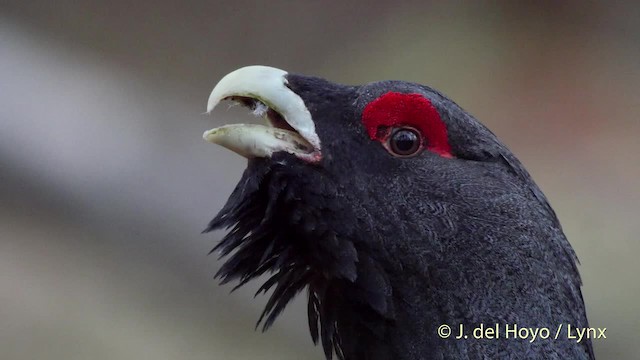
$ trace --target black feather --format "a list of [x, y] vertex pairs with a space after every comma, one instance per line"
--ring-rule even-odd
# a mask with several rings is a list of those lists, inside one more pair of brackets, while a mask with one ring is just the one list
[[[558, 359], [594, 359], [590, 339], [579, 343], [565, 338], [552, 341], [467, 340], [440, 339], [436, 331], [439, 325], [515, 324], [528, 327], [553, 327], [561, 323], [588, 328], [576, 258], [549, 202], [514, 155], [484, 126], [441, 93], [423, 85], [389, 81], [354, 87], [335, 84], [316, 78], [288, 74], [287, 86], [302, 98], [312, 116], [322, 144], [322, 162], [313, 165], [285, 153], [274, 153], [271, 158], [250, 160], [247, 169], [222, 210], [204, 230], [231, 229], [214, 249], [226, 260], [215, 276], [223, 283], [238, 280], [236, 288], [259, 276], [270, 274], [256, 294], [272, 292], [256, 325], [268, 329], [295, 295], [307, 287], [309, 329], [314, 343], [321, 342], [326, 359], [377, 360], [537, 358]], [[453, 158], [446, 158], [427, 151], [410, 158], [392, 157], [382, 145], [370, 139], [360, 120], [365, 105], [390, 91], [423, 95], [436, 109], [446, 127]]]

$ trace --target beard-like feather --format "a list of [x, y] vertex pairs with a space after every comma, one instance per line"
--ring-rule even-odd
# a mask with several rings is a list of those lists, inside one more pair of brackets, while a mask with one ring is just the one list
[[256, 326], [262, 325], [262, 331], [268, 329], [290, 301], [308, 285], [308, 314], [310, 334], [315, 344], [321, 338], [326, 357], [331, 359], [334, 349], [338, 358], [343, 358], [339, 328], [364, 326], [364, 330], [375, 334], [381, 330], [372, 324], [355, 323], [365, 312], [368, 319], [373, 317], [394, 318], [391, 297], [391, 285], [385, 272], [372, 255], [372, 250], [353, 227], [356, 222], [330, 182], [321, 180], [321, 175], [285, 153], [270, 159], [251, 159], [241, 179], [221, 211], [209, 224], [204, 232], [225, 228], [230, 230], [211, 252], [220, 252], [220, 258], [228, 258], [216, 274], [222, 284], [238, 280], [235, 290], [251, 280], [267, 273], [271, 274], [255, 295], [273, 290]]

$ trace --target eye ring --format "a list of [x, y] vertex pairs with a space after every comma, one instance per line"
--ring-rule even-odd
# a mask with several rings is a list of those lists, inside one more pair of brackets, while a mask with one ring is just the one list
[[417, 154], [423, 149], [423, 140], [419, 131], [411, 127], [403, 127], [399, 128], [396, 128], [392, 130], [390, 135], [387, 140], [387, 148], [394, 156], [403, 157], [409, 157]]

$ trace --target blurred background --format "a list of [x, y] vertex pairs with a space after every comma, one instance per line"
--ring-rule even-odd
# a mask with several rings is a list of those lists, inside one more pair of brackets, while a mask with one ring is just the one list
[[353, 1], [349, 2], [143, 1], [31, 1], [2, 1], [0, 11], [0, 359], [323, 359], [321, 349], [313, 347], [306, 326], [306, 307], [299, 298], [266, 335], [252, 329], [267, 298], [251, 298], [258, 282], [230, 295], [231, 286], [218, 287], [212, 278], [220, 263], [207, 253], [223, 234], [199, 234], [225, 202], [246, 164], [239, 156], [201, 140], [202, 131], [221, 124], [248, 120], [247, 109], [217, 109], [213, 116], [203, 115], [210, 90], [223, 75], [244, 65], [263, 64], [354, 84], [386, 79], [403, 79], [429, 84], [443, 91], [489, 126], [519, 157], [551, 200], [582, 263], [583, 290], [591, 326], [607, 328], [607, 338], [593, 341], [599, 359], [640, 359], [636, 346], [640, 332], [640, 241], [640, 118], [640, 8], [631, 2], [542, 1], [538, 2], [425, 2]]

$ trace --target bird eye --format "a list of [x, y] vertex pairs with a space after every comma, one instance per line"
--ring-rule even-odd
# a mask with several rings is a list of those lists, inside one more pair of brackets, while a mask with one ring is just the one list
[[394, 130], [388, 140], [389, 148], [394, 155], [399, 156], [410, 156], [416, 154], [422, 147], [422, 139], [419, 132], [417, 130], [410, 128], [400, 128], [395, 130]]

